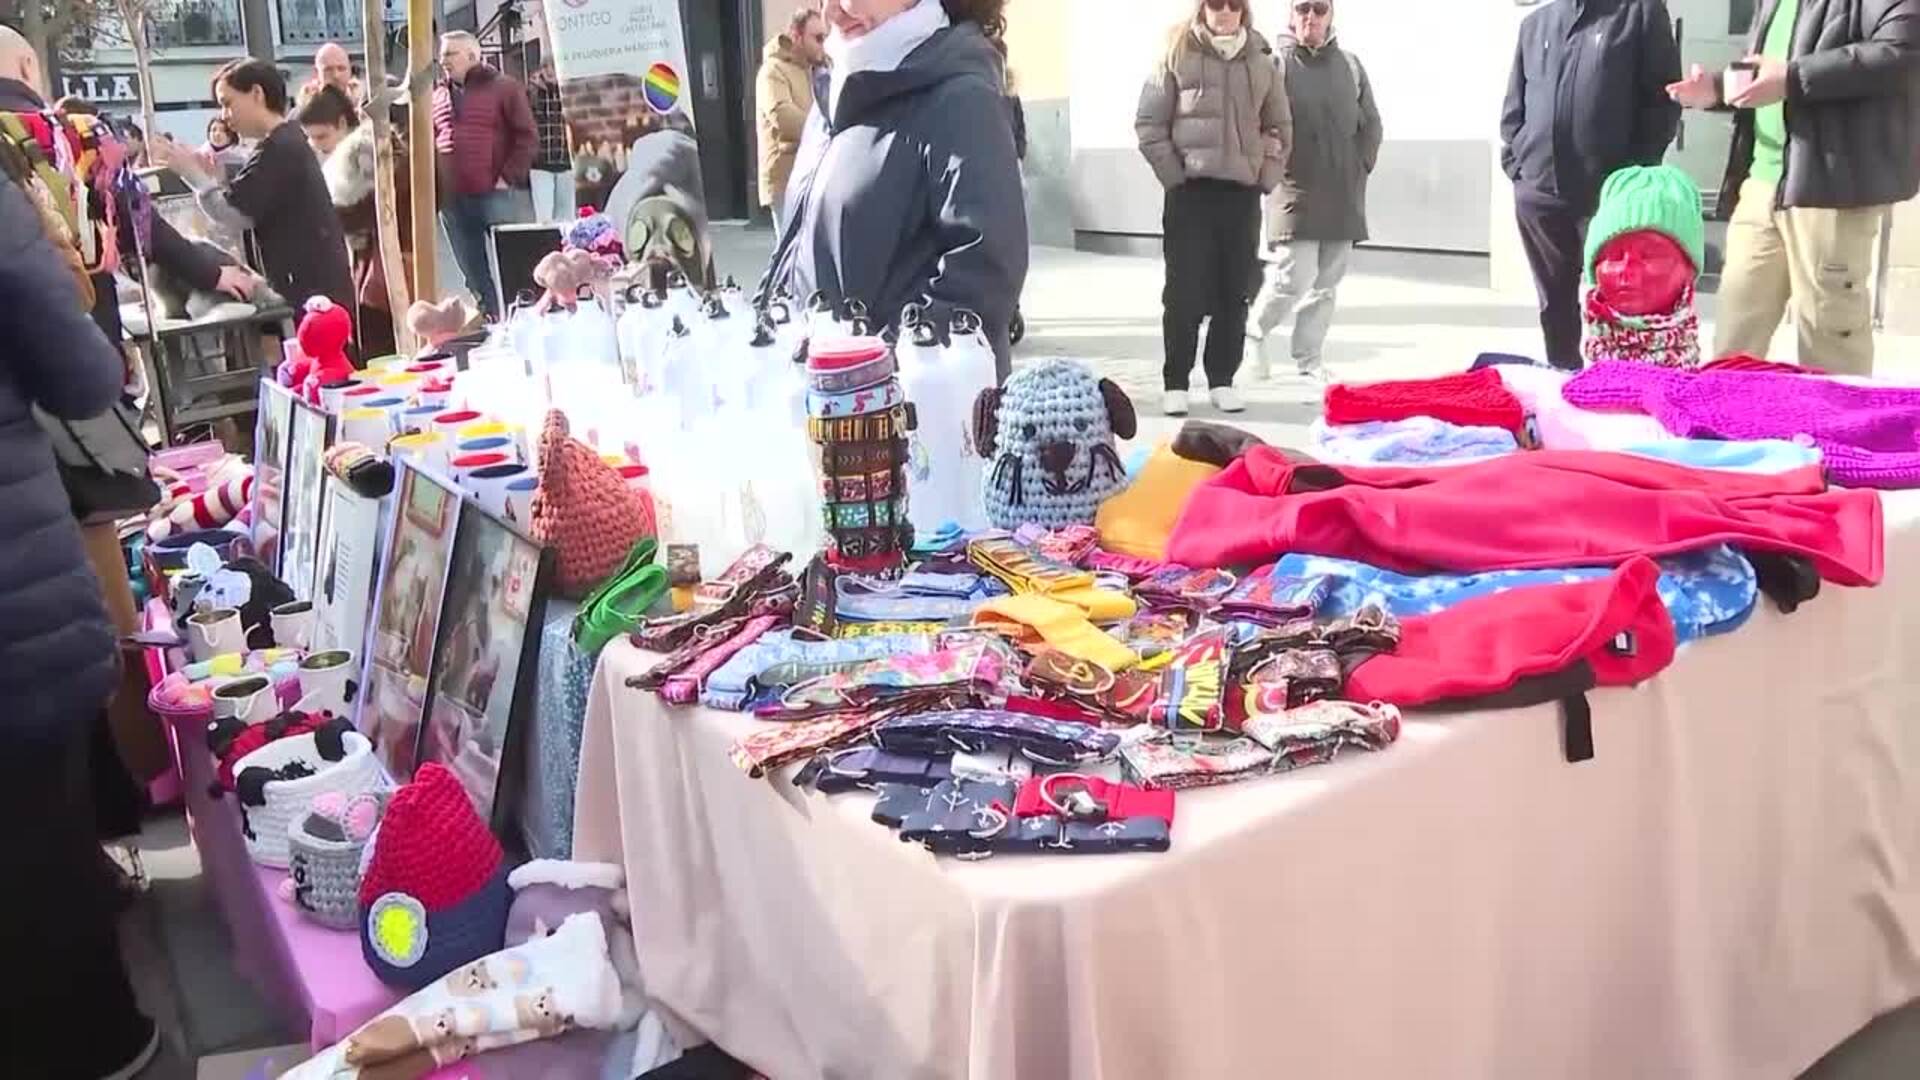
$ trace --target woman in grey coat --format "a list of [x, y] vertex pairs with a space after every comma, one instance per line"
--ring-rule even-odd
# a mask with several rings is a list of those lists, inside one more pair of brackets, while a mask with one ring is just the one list
[[1232, 385], [1240, 364], [1259, 246], [1261, 197], [1280, 183], [1292, 137], [1292, 122], [1283, 81], [1266, 40], [1253, 30], [1247, 0], [1198, 0], [1192, 18], [1175, 29], [1167, 52], [1143, 88], [1136, 117], [1138, 145], [1166, 192], [1163, 222], [1166, 280], [1163, 295], [1165, 413], [1185, 416], [1189, 407], [1188, 388], [1202, 321], [1210, 318], [1204, 365], [1214, 406], [1226, 413], [1244, 408]]
[[1298, 374], [1323, 378], [1322, 353], [1334, 314], [1337, 290], [1346, 273], [1355, 243], [1367, 240], [1366, 185], [1377, 160], [1384, 132], [1369, 80], [1358, 59], [1341, 48], [1333, 32], [1333, 0], [1296, 0], [1292, 6], [1291, 35], [1276, 43], [1294, 123], [1294, 144], [1283, 183], [1267, 199], [1266, 271], [1248, 331], [1256, 379], [1267, 377], [1272, 359], [1270, 336], [1291, 308], [1295, 310], [1291, 352]]
[[[87, 737], [116, 682], [115, 640], [47, 435], [30, 411], [34, 405], [61, 419], [82, 420], [104, 413], [117, 399], [123, 382], [122, 358], [82, 308], [78, 280], [46, 235], [38, 211], [12, 180], [0, 172], [0, 546], [0, 702], [0, 819], [9, 822], [9, 888], [0, 889], [0, 948], [22, 971], [46, 973], [21, 985], [21, 997], [0, 990], [0, 1009], [9, 1030], [4, 1058], [19, 1076], [107, 1076], [152, 1054], [156, 1028], [138, 1012], [119, 957], [112, 895], [104, 874], [87, 789]], [[86, 1017], [86, 1038], [73, 1038], [75, 1017]]]

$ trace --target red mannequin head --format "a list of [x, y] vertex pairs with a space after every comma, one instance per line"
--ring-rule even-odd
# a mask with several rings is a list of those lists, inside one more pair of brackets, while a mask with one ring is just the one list
[[1665, 234], [1649, 230], [1638, 230], [1619, 235], [1602, 246], [1594, 263], [1594, 280], [1597, 291], [1613, 310], [1623, 315], [1640, 316], [1673, 312], [1687, 288], [1697, 278], [1697, 270], [1681, 246]]

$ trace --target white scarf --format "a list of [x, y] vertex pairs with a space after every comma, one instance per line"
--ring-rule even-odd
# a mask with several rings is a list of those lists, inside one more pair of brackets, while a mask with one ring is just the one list
[[831, 62], [828, 116], [834, 115], [846, 79], [852, 74], [871, 71], [884, 72], [895, 71], [910, 53], [940, 30], [949, 26], [950, 21], [940, 0], [920, 0], [917, 4], [874, 28], [859, 38], [848, 40], [835, 28], [824, 45]]
[[1206, 35], [1207, 40], [1224, 60], [1232, 61], [1244, 50], [1248, 41], [1248, 32], [1244, 26], [1233, 35]]

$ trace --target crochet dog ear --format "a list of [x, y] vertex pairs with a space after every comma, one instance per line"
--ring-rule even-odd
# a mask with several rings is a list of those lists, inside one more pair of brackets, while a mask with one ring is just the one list
[[264, 785], [276, 779], [273, 771], [257, 766], [252, 766], [241, 771], [235, 778], [235, 791], [243, 806], [261, 806], [265, 805], [264, 794]]
[[977, 449], [982, 458], [992, 457], [996, 453], [998, 413], [1004, 392], [998, 387], [991, 387], [981, 390], [974, 407], [974, 430]]
[[1111, 429], [1116, 437], [1125, 440], [1132, 440], [1138, 433], [1138, 422], [1135, 407], [1125, 392], [1113, 380], [1103, 378], [1098, 385], [1107, 409]]

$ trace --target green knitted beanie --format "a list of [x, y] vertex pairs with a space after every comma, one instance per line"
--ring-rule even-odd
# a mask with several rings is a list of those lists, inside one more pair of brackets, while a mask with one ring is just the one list
[[1682, 171], [1670, 166], [1631, 166], [1615, 172], [1604, 182], [1598, 208], [1588, 227], [1584, 261], [1586, 281], [1591, 285], [1600, 250], [1612, 239], [1634, 231], [1649, 230], [1669, 236], [1689, 255], [1697, 275], [1705, 270], [1705, 229], [1702, 197], [1696, 183]]

